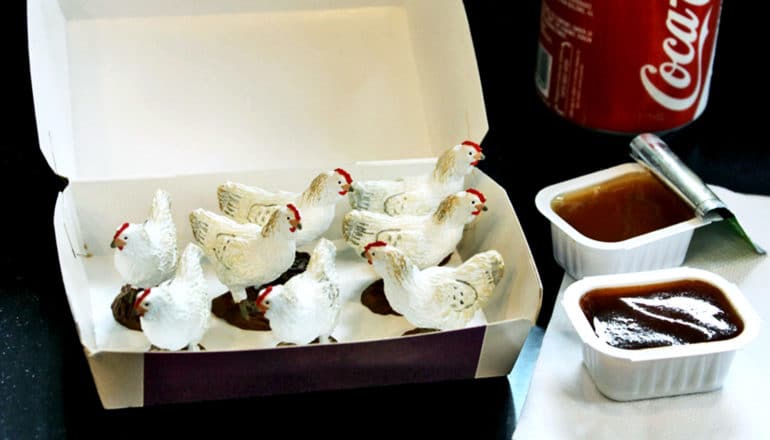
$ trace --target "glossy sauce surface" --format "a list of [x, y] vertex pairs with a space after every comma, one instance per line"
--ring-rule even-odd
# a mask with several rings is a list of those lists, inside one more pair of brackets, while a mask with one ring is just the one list
[[552, 209], [568, 223], [581, 233], [591, 239], [608, 242], [617, 242], [688, 220], [695, 216], [693, 209], [675, 193], [647, 170], [639, 170], [582, 189], [559, 195], [551, 203]]
[[669, 282], [644, 285], [595, 289], [582, 296], [580, 306], [599, 339], [616, 348], [635, 349], [695, 343], [728, 339], [738, 335], [744, 328], [743, 322], [722, 291], [715, 286], [700, 280], [680, 280]]

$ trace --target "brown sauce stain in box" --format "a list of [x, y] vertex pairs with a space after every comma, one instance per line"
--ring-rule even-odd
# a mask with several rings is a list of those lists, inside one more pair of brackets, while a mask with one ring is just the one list
[[580, 300], [580, 306], [599, 339], [617, 348], [636, 349], [724, 340], [737, 336], [744, 328], [743, 322], [724, 294], [719, 288], [701, 280], [679, 280], [670, 282], [644, 285], [595, 289], [585, 294]]
[[630, 173], [581, 189], [557, 196], [551, 203], [552, 209], [569, 224], [585, 236], [598, 241], [615, 242], [624, 240], [673, 225], [694, 218], [694, 210], [662, 182], [647, 170]]

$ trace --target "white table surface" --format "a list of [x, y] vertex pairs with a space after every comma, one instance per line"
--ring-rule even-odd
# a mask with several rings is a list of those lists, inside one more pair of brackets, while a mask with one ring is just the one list
[[[739, 286], [761, 318], [759, 337], [736, 354], [722, 390], [705, 393], [628, 402], [617, 402], [603, 396], [596, 388], [582, 362], [581, 341], [572, 328], [561, 304], [564, 288], [574, 281], [565, 274], [551, 320], [546, 330], [538, 359], [533, 372], [529, 391], [514, 433], [514, 439], [707, 439], [770, 439], [770, 297], [770, 256], [760, 256], [752, 252], [723, 222], [703, 227], [695, 232], [684, 265], [709, 270], [720, 275]], [[712, 187], [731, 209], [752, 238], [766, 249], [770, 249], [770, 197], [738, 194], [718, 187]]]

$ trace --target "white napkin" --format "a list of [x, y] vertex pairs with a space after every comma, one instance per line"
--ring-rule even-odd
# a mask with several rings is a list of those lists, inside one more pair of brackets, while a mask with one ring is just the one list
[[[695, 232], [684, 265], [709, 270], [720, 275], [739, 286], [761, 318], [759, 337], [737, 353], [722, 389], [706, 393], [629, 402], [617, 402], [604, 397], [597, 389], [582, 363], [581, 342], [568, 320], [561, 304], [564, 289], [575, 280], [565, 275], [532, 377], [530, 388], [514, 433], [514, 439], [673, 439], [770, 439], [770, 345], [770, 256], [757, 256], [723, 221], [702, 228]], [[749, 235], [765, 249], [770, 250], [770, 197], [738, 194], [722, 188], [711, 186], [733, 212]]]

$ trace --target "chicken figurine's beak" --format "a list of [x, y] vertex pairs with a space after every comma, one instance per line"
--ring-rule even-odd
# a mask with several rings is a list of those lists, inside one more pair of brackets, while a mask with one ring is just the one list
[[485, 159], [485, 155], [481, 152], [477, 152], [474, 156], [475, 161], [471, 163], [473, 164], [471, 165], [476, 166], [480, 161]]
[[257, 308], [261, 313], [265, 313], [270, 307], [269, 304], [269, 300], [266, 300], [267, 296], [272, 292], [274, 286], [269, 286], [261, 290], [257, 298], [254, 302]]
[[342, 189], [343, 190], [338, 193], [343, 196], [347, 194], [348, 192], [353, 191], [351, 185], [352, 184], [346, 184], [341, 186]]
[[114, 239], [113, 239], [110, 245], [111, 248], [116, 248], [120, 250], [124, 249], [123, 248], [126, 244], [126, 242], [120, 238], [116, 238]]
[[142, 317], [146, 312], [147, 314], [147, 310], [142, 304], [142, 300], [144, 295], [146, 291], [144, 291], [139, 294], [139, 298], [136, 301], [133, 307], [134, 311], [134, 312], [138, 317]]
[[367, 259], [367, 261], [369, 264], [373, 264], [371, 256], [369, 253], [368, 249], [367, 251], [362, 252], [361, 255], [362, 257]]
[[144, 299], [151, 293], [152, 289], [148, 288], [138, 293], [133, 306], [134, 311], [138, 317], [142, 317], [148, 311], [143, 305]]
[[293, 232], [294, 232], [299, 229], [300, 231], [302, 228], [302, 226], [300, 221], [298, 220], [290, 220], [290, 227], [291, 225], [290, 231]]
[[488, 209], [486, 205], [485, 204], [481, 204], [477, 209], [477, 210], [472, 213], [472, 215], [476, 216], [480, 214], [483, 211], [488, 211]]

